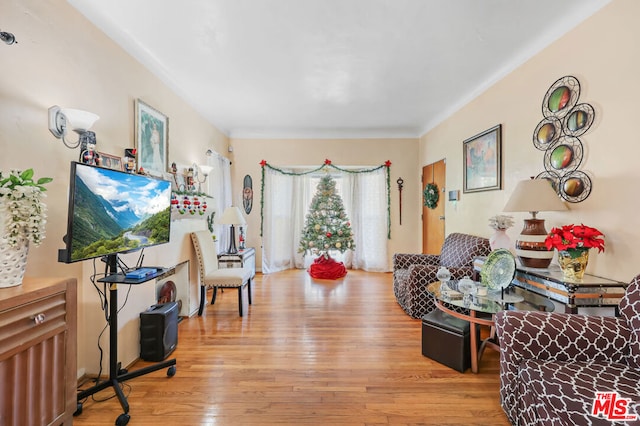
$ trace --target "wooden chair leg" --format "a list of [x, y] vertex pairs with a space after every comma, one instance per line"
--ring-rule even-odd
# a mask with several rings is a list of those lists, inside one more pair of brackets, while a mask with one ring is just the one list
[[242, 293], [242, 286], [239, 286], [238, 289], [238, 296], [239, 312], [239, 316], [241, 317], [243, 316], [243, 312]]
[[212, 297], [211, 301], [211, 305], [213, 305], [215, 303], [217, 295], [217, 289], [219, 288], [214, 286], [213, 289]]
[[249, 279], [247, 284], [248, 298], [248, 302], [250, 306], [252, 303], [251, 286], [251, 279]]

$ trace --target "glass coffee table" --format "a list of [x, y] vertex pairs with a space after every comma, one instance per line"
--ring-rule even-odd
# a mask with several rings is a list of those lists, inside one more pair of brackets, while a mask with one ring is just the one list
[[[495, 340], [494, 315], [503, 310], [523, 310], [552, 312], [555, 308], [552, 301], [544, 297], [515, 286], [510, 286], [502, 292], [489, 292], [485, 295], [478, 295], [477, 290], [481, 285], [475, 281], [475, 289], [462, 291], [458, 286], [460, 280], [451, 280], [444, 282], [435, 282], [428, 285], [427, 290], [435, 298], [437, 308], [452, 316], [470, 322], [471, 369], [473, 373], [478, 373], [478, 363], [486, 346], [499, 352], [499, 345]], [[476, 330], [478, 325], [491, 327], [490, 336], [478, 345]], [[462, 313], [454, 310], [455, 307], [466, 309], [469, 313]]]

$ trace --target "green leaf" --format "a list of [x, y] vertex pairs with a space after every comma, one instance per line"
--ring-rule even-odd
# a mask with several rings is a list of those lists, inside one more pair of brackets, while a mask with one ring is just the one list
[[23, 180], [30, 180], [33, 178], [34, 174], [34, 170], [31, 168], [30, 168], [21, 173], [20, 178]]
[[53, 181], [53, 178], [48, 177], [44, 177], [39, 179], [38, 178], [37, 184], [38, 186], [43, 185], [49, 183]]

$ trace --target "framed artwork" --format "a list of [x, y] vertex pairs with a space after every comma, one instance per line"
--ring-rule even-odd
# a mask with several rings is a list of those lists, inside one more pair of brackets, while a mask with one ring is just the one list
[[166, 172], [168, 168], [168, 130], [169, 121], [167, 116], [138, 99], [135, 101], [135, 129], [138, 167], [148, 171]]
[[109, 154], [103, 152], [99, 152], [101, 165], [102, 167], [110, 169], [122, 171], [123, 170], [123, 165], [122, 158], [120, 157]]
[[464, 173], [463, 192], [466, 193], [501, 189], [502, 179], [501, 150], [501, 125], [499, 124], [483, 132], [468, 139], [463, 142], [464, 168], [463, 166]]

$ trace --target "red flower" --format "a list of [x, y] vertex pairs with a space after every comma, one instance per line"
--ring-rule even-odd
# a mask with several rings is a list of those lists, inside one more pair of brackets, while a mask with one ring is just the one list
[[262, 167], [266, 166], [267, 163], [266, 160], [263, 160], [259, 163], [261, 166]]
[[390, 167], [392, 163], [390, 162], [392, 161], [388, 160], [383, 164], [387, 167]]
[[325, 165], [329, 165], [331, 164], [331, 160], [327, 159], [325, 159], [324, 163]]
[[331, 238], [332, 234], [329, 232], [327, 232], [326, 235], [328, 238]]
[[569, 249], [582, 248], [597, 248], [599, 252], [604, 252], [604, 235], [598, 229], [582, 225], [571, 225], [562, 226], [561, 228], [553, 228], [546, 238], [545, 243], [548, 250], [556, 249], [560, 251]]

